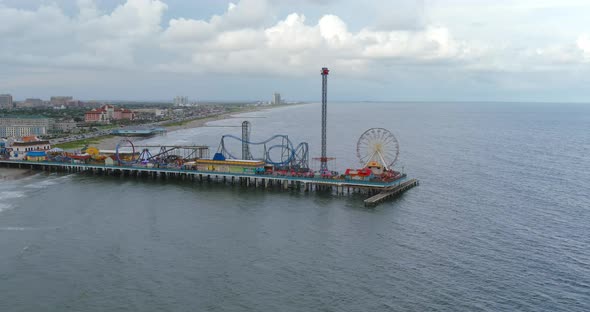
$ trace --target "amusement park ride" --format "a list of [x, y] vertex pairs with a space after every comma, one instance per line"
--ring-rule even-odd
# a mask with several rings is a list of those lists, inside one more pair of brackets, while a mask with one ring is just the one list
[[[265, 182], [279, 179], [283, 183], [288, 181], [316, 185], [321, 188], [336, 186], [343, 189], [346, 185], [371, 187], [375, 190], [385, 190], [373, 200], [367, 199], [371, 204], [417, 185], [418, 181], [414, 179], [404, 182], [406, 175], [393, 169], [399, 157], [399, 142], [392, 132], [382, 128], [372, 128], [365, 131], [360, 137], [356, 145], [356, 154], [360, 163], [360, 169], [349, 168], [342, 174], [328, 169], [328, 161], [334, 159], [327, 156], [327, 80], [329, 69], [324, 67], [321, 72], [322, 80], [322, 102], [321, 157], [315, 158], [321, 162], [317, 172], [310, 168], [309, 147], [307, 142], [294, 143], [286, 134], [276, 134], [265, 140], [255, 140], [251, 138], [251, 125], [249, 121], [243, 121], [241, 137], [230, 134], [222, 135], [216, 154], [210, 159], [209, 146], [199, 145], [137, 145], [128, 139], [121, 140], [114, 151], [101, 151], [90, 146], [77, 153], [59, 151], [47, 153], [46, 162], [61, 166], [65, 164], [78, 165], [88, 165], [109, 170], [152, 170], [154, 174], [172, 172], [182, 175], [231, 175], [250, 181], [250, 176], [259, 177]], [[12, 160], [5, 146], [0, 146], [0, 159]], [[241, 152], [237, 152], [237, 144], [241, 145]], [[164, 169], [169, 171], [156, 171]]]
[[[364, 132], [358, 140], [356, 147], [356, 154], [361, 165], [361, 169], [347, 169], [343, 174], [333, 173], [329, 176], [324, 174], [320, 171], [316, 172], [309, 166], [309, 147], [305, 141], [295, 145], [287, 135], [275, 135], [265, 140], [257, 142], [251, 141], [249, 136], [250, 130], [245, 128], [241, 138], [233, 135], [222, 135], [219, 148], [213, 159], [217, 161], [238, 162], [260, 162], [265, 167], [253, 173], [262, 174], [309, 177], [315, 177], [338, 180], [391, 181], [401, 177], [401, 173], [392, 169], [399, 158], [399, 144], [395, 136], [388, 130], [381, 128], [372, 128]], [[129, 139], [123, 139], [118, 144], [115, 151], [108, 155], [93, 147], [84, 148], [82, 153], [48, 153], [48, 160], [55, 162], [81, 161], [89, 163], [101, 162], [110, 157], [120, 166], [135, 167], [182, 168], [185, 164], [199, 160], [209, 159], [209, 146], [184, 146], [136, 145]], [[242, 146], [242, 157], [238, 157], [230, 148], [230, 141], [239, 142]], [[251, 155], [252, 147], [259, 147], [260, 155]], [[249, 122], [244, 122], [243, 126], [249, 126]]]
[[151, 164], [158, 167], [163, 166], [181, 166], [183, 162], [193, 159], [209, 158], [209, 147], [196, 145], [190, 146], [172, 146], [150, 145], [141, 145], [135, 146], [131, 140], [123, 139], [118, 144], [115, 151], [115, 158], [120, 164], [127, 165], [141, 164], [146, 165]]
[[[246, 168], [256, 161], [264, 164], [264, 168], [258, 168], [254, 173], [263, 174], [314, 177], [326, 179], [360, 180], [371, 181], [391, 181], [402, 175], [393, 168], [399, 156], [399, 143], [395, 136], [388, 130], [381, 128], [373, 128], [364, 132], [357, 142], [356, 153], [361, 165], [361, 169], [347, 169], [344, 174], [329, 170], [327, 162], [336, 158], [327, 157], [327, 81], [329, 69], [325, 67], [321, 69], [322, 83], [321, 153], [321, 157], [313, 159], [320, 161], [319, 171], [315, 172], [310, 166], [309, 147], [307, 142], [294, 143], [286, 134], [276, 134], [264, 140], [252, 140], [251, 135], [251, 125], [249, 121], [244, 121], [241, 126], [241, 137], [230, 134], [222, 135], [219, 147], [212, 160], [217, 161], [216, 166], [209, 164], [209, 169], [220, 170], [231, 170], [230, 166], [225, 166], [224, 161], [231, 161], [233, 165], [242, 161]], [[109, 163], [108, 157], [119, 166], [140, 166], [160, 168], [183, 168], [183, 164], [209, 159], [209, 146], [179, 146], [139, 145], [126, 138], [121, 140], [114, 151], [101, 153], [97, 148], [87, 147], [79, 153], [48, 153], [48, 160], [62, 162], [72, 161], [99, 162]], [[241, 153], [237, 151], [237, 144], [241, 145]]]
[[[299, 172], [307, 172], [310, 170], [309, 165], [309, 150], [308, 143], [302, 142], [295, 146], [293, 142], [289, 139], [287, 135], [275, 135], [265, 140], [258, 142], [251, 141], [249, 135], [249, 122], [245, 121], [243, 124], [242, 138], [232, 135], [223, 135], [221, 139], [219, 149], [217, 154], [221, 154], [226, 159], [240, 159], [231, 150], [227, 141], [239, 141], [242, 145], [242, 160], [256, 160], [263, 161], [267, 164], [273, 165], [278, 170], [293, 170]], [[251, 153], [253, 147], [262, 147], [261, 153], [255, 157]]]

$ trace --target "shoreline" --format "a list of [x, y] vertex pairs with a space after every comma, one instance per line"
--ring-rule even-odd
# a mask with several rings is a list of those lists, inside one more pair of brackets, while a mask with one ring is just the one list
[[[310, 104], [311, 103], [302, 103], [298, 104], [278, 105], [255, 107], [233, 112], [229, 112], [208, 117], [194, 119], [180, 125], [162, 126], [169, 132], [205, 127], [207, 123], [215, 121], [224, 120], [234, 118], [233, 116], [240, 114], [258, 112], [276, 109], [277, 108], [291, 107]], [[117, 148], [115, 147], [123, 137], [114, 136], [110, 136], [105, 138], [99, 139], [97, 143], [90, 145], [99, 149], [109, 150]], [[135, 142], [139, 142], [150, 138], [142, 138], [132, 137], [129, 139]]]
[[195, 119], [186, 122], [186, 124], [169, 126], [164, 126], [169, 132], [181, 130], [197, 128], [206, 126], [207, 123], [214, 121], [224, 120], [234, 118], [235, 115], [247, 113], [258, 112], [276, 109], [279, 108], [292, 107], [309, 104], [310, 103], [301, 103], [299, 104], [279, 105], [263, 106], [251, 108], [246, 109], [234, 112], [230, 112], [208, 117]]

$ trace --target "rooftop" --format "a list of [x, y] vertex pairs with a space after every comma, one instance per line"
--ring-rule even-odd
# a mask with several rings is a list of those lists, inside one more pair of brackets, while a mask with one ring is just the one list
[[5, 118], [10, 118], [27, 119], [49, 119], [51, 118], [39, 115], [0, 115], [0, 119]]
[[37, 145], [50, 144], [50, 142], [46, 140], [41, 140], [39, 141], [30, 141], [26, 142], [16, 141], [12, 143], [12, 146], [33, 146]]

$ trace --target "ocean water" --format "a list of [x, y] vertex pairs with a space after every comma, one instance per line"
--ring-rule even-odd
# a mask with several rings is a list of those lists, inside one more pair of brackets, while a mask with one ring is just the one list
[[[255, 190], [223, 185], [40, 173], [19, 180], [0, 182], [0, 311], [590, 311], [590, 105], [522, 103], [329, 103], [328, 152], [337, 159], [329, 165], [338, 170], [358, 166], [355, 153], [357, 139], [367, 128], [382, 127], [391, 130], [399, 139], [401, 151], [398, 168], [421, 181], [420, 186], [371, 210], [362, 206], [363, 196], [333, 197], [323, 194]], [[320, 126], [320, 105], [312, 104], [246, 114], [240, 117], [211, 123], [220, 127], [185, 130], [150, 139], [150, 143], [207, 144], [216, 151], [221, 134], [239, 134], [242, 120], [252, 122], [251, 139], [260, 141], [274, 134], [287, 134], [294, 142], [309, 141], [312, 157], [319, 154]]]

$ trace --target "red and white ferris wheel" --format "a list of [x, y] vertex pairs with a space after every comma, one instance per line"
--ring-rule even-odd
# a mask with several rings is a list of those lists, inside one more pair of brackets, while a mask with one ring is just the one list
[[399, 156], [399, 143], [396, 137], [389, 130], [382, 128], [371, 128], [362, 134], [357, 143], [357, 156], [362, 166], [365, 167], [371, 162], [376, 162], [381, 164], [387, 170], [391, 169], [397, 161]]

